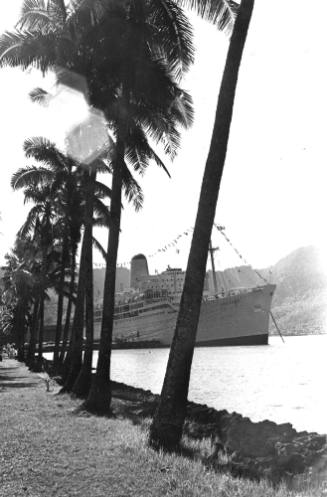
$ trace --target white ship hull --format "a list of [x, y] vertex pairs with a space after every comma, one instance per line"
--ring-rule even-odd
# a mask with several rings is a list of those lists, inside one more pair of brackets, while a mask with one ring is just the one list
[[[196, 346], [243, 345], [259, 345], [268, 343], [269, 314], [275, 285], [268, 284], [253, 289], [245, 290], [223, 297], [209, 299], [202, 302], [201, 311], [196, 340]], [[134, 308], [126, 306], [126, 310], [116, 315], [113, 332], [113, 348], [138, 348], [169, 347], [172, 341], [178, 313], [178, 306], [173, 305], [167, 299], [156, 302], [144, 302], [141, 307]], [[101, 310], [96, 314], [95, 325], [95, 341], [99, 341], [101, 324]]]

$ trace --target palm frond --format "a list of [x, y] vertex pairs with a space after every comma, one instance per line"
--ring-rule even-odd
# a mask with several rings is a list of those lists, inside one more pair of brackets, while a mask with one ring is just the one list
[[43, 167], [29, 166], [21, 168], [12, 175], [11, 180], [11, 187], [15, 190], [28, 187], [29, 186], [36, 186], [41, 183], [46, 183], [52, 181], [54, 177], [53, 171], [50, 170]]
[[102, 174], [110, 174], [112, 173], [112, 169], [110, 165], [108, 164], [106, 160], [102, 160], [97, 163], [97, 173]]
[[130, 172], [126, 164], [125, 163], [122, 171], [123, 177], [123, 186], [125, 195], [128, 201], [133, 203], [135, 211], [139, 211], [143, 206], [144, 197], [142, 189]]
[[68, 160], [63, 153], [61, 153], [51, 141], [43, 137], [32, 137], [25, 140], [23, 147], [25, 154], [27, 158], [33, 158], [38, 161], [45, 163], [58, 172], [63, 169], [67, 168], [68, 164]]
[[95, 194], [97, 197], [102, 199], [107, 198], [111, 198], [112, 190], [106, 185], [98, 181], [96, 181], [95, 184]]
[[5, 32], [0, 38], [0, 66], [6, 66], [15, 67], [20, 66], [25, 69], [32, 65], [44, 73], [58, 61], [58, 55], [57, 46], [60, 39], [55, 33], [44, 34], [40, 33], [32, 33], [25, 31], [16, 30], [12, 32]]
[[219, 30], [223, 31], [229, 34], [232, 30], [239, 7], [238, 3], [233, 0], [174, 0], [183, 8], [188, 8], [195, 11], [202, 18], [211, 22], [217, 26]]
[[141, 149], [137, 147], [133, 143], [133, 145], [129, 147], [127, 146], [125, 150], [125, 159], [128, 165], [132, 168], [137, 172], [143, 175], [145, 171], [149, 164], [149, 156]]
[[94, 217], [92, 222], [93, 226], [94, 227], [109, 228], [108, 220], [101, 216], [96, 216], [98, 217]]
[[34, 231], [37, 221], [42, 213], [42, 209], [40, 205], [35, 205], [29, 212], [28, 214], [25, 222], [18, 232], [17, 235], [22, 238], [26, 238], [28, 236]]
[[44, 0], [24, 0], [21, 10], [21, 15], [19, 20], [17, 24], [19, 28], [31, 31], [39, 29], [45, 30], [51, 26], [53, 27], [56, 25], [55, 20], [51, 15]]
[[31, 11], [40, 9], [38, 10], [46, 11], [46, 4], [45, 0], [23, 0], [23, 2], [21, 8], [21, 15], [23, 15]]
[[164, 164], [160, 158], [152, 148], [149, 144], [147, 137], [143, 130], [140, 126], [135, 126], [129, 129], [129, 134], [127, 138], [127, 145], [125, 154], [125, 158], [128, 164], [136, 171], [143, 173], [149, 164], [150, 160], [152, 160], [167, 173], [168, 176], [170, 176], [169, 172]]
[[184, 90], [180, 90], [172, 102], [169, 108], [169, 113], [173, 120], [177, 122], [187, 130], [193, 123], [194, 115], [193, 100], [190, 94]]
[[[192, 99], [187, 93], [180, 89], [174, 80], [173, 76], [162, 60], [153, 60], [149, 61], [144, 58], [140, 63], [139, 71], [142, 72], [142, 77], [136, 79], [135, 85], [133, 87], [133, 98], [130, 100], [127, 111], [129, 116], [133, 116], [134, 121], [141, 125], [147, 134], [157, 143], [162, 142], [165, 153], [173, 159], [176, 154], [180, 144], [180, 133], [178, 129], [179, 126], [188, 127], [191, 125], [193, 117]], [[112, 117], [116, 120], [116, 115]]]
[[92, 237], [92, 243], [95, 248], [100, 252], [104, 260], [106, 261], [107, 256], [107, 252], [106, 251], [98, 240], [94, 237]]
[[188, 18], [178, 4], [173, 0], [153, 0], [151, 3], [151, 10], [150, 21], [153, 28], [151, 43], [156, 45], [157, 54], [166, 58], [175, 75], [176, 79], [180, 80], [183, 75], [194, 61], [194, 52], [192, 27]]
[[103, 19], [105, 15], [112, 6], [119, 5], [120, 0], [111, 0], [107, 1], [99, 0], [71, 0], [70, 4], [71, 18], [80, 19], [82, 15], [85, 20], [85, 15], [91, 16], [92, 22], [100, 23]]
[[94, 196], [94, 205], [93, 209], [95, 215], [102, 219], [106, 226], [110, 226], [111, 221], [110, 219], [110, 215], [108, 207], [98, 198]]
[[35, 203], [41, 204], [45, 204], [46, 200], [50, 198], [51, 192], [51, 186], [46, 184], [41, 186], [43, 187], [39, 189], [39, 186], [31, 185], [25, 187], [24, 194], [24, 203], [30, 202], [31, 201]]
[[33, 89], [29, 94], [30, 97], [33, 103], [34, 102], [43, 105], [47, 105], [50, 99], [51, 99], [51, 95], [43, 89], [38, 87], [38, 88]]
[[48, 10], [54, 18], [59, 18], [63, 22], [65, 22], [67, 18], [68, 14], [68, 10], [65, 3], [65, 0], [49, 0], [48, 5]]
[[69, 36], [62, 32], [62, 30], [54, 30], [47, 33], [38, 30], [31, 32], [23, 30], [16, 30], [12, 32], [5, 32], [0, 38], [0, 66], [20, 67], [26, 69], [31, 66], [36, 68], [45, 74], [47, 70], [52, 69], [57, 66], [61, 66], [65, 67], [69, 64], [71, 69], [74, 70], [74, 62], [75, 48], [72, 41]]
[[165, 154], [173, 161], [176, 156], [177, 152], [180, 146], [180, 142], [181, 138], [180, 133], [175, 124], [173, 119], [168, 119], [163, 116], [150, 115], [147, 113], [145, 113], [140, 120], [145, 131], [148, 136], [153, 139], [156, 144], [161, 144], [163, 148]]

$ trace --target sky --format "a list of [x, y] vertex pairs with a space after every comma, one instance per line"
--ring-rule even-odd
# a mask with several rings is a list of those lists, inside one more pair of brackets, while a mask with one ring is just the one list
[[[272, 2], [256, 0], [239, 77], [226, 163], [216, 213], [216, 222], [224, 226], [233, 244], [249, 263], [258, 268], [270, 266], [299, 246], [315, 245], [327, 250], [327, 238], [325, 230], [326, 194], [326, 157], [327, 82], [326, 59], [327, 35], [325, 28], [327, 9], [326, 0], [311, 0], [309, 9], [306, 0], [276, 0]], [[123, 213], [118, 263], [125, 264], [136, 254], [141, 252], [148, 256], [167, 246], [179, 236], [179, 243], [149, 259], [150, 271], [165, 269], [167, 265], [185, 267], [191, 234], [183, 234], [194, 225], [201, 182], [210, 140], [220, 81], [229, 40], [213, 27], [191, 15], [195, 28], [196, 62], [181, 85], [193, 95], [195, 110], [195, 121], [192, 128], [183, 134], [182, 146], [173, 164], [166, 162], [171, 178], [153, 165], [140, 180], [146, 198], [142, 211], [136, 213], [126, 204]], [[22, 195], [10, 189], [10, 177], [14, 171], [26, 164], [22, 150], [23, 140], [31, 136], [62, 134], [67, 126], [83, 118], [83, 112], [73, 102], [62, 101], [58, 108], [50, 111], [31, 103], [28, 97], [29, 91], [43, 83], [35, 72], [23, 73], [19, 70], [0, 69], [1, 161], [0, 203], [0, 261], [12, 245], [16, 233], [26, 216]], [[0, 8], [0, 31], [11, 28], [17, 21], [21, 0], [13, 0]], [[212, 237], [213, 245], [222, 249], [216, 255], [217, 268], [237, 263], [229, 248], [215, 228]], [[96, 234], [103, 244], [107, 244], [107, 234], [103, 231]], [[101, 255], [95, 255], [96, 263], [102, 263]]]

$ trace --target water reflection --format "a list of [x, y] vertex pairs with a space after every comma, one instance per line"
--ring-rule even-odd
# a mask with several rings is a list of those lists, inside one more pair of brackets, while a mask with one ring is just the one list
[[[189, 398], [194, 401], [207, 404], [216, 408], [239, 412], [256, 420], [270, 419], [280, 423], [291, 422], [296, 429], [327, 433], [327, 408], [325, 392], [327, 334], [322, 336], [286, 337], [284, 345], [278, 337], [271, 337], [269, 346], [249, 347], [197, 348], [195, 352], [190, 387]], [[168, 349], [153, 349], [151, 350], [119, 350], [113, 352], [112, 369], [113, 379], [160, 393], [168, 356]], [[94, 367], [96, 364], [96, 357], [94, 357]]]

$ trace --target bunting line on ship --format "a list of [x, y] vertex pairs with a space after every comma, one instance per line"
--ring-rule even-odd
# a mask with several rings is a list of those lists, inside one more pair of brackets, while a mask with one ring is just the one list
[[[176, 252], [179, 253], [179, 244], [181, 239], [190, 235], [190, 234], [195, 228], [191, 227], [182, 232], [178, 235], [172, 240], [156, 250], [150, 254], [145, 255], [148, 258], [152, 258], [159, 254], [167, 252], [170, 248], [176, 248]], [[224, 238], [231, 247], [236, 254], [244, 264], [249, 265], [248, 261], [244, 257], [233, 244], [229, 237], [225, 234], [225, 227], [214, 223], [214, 225], [218, 231]], [[130, 261], [126, 261], [124, 262], [120, 262], [116, 265], [119, 267], [123, 267], [130, 266]], [[268, 282], [257, 270], [254, 270], [263, 281]], [[104, 267], [103, 264], [99, 264], [95, 263], [94, 266], [97, 267]]]

